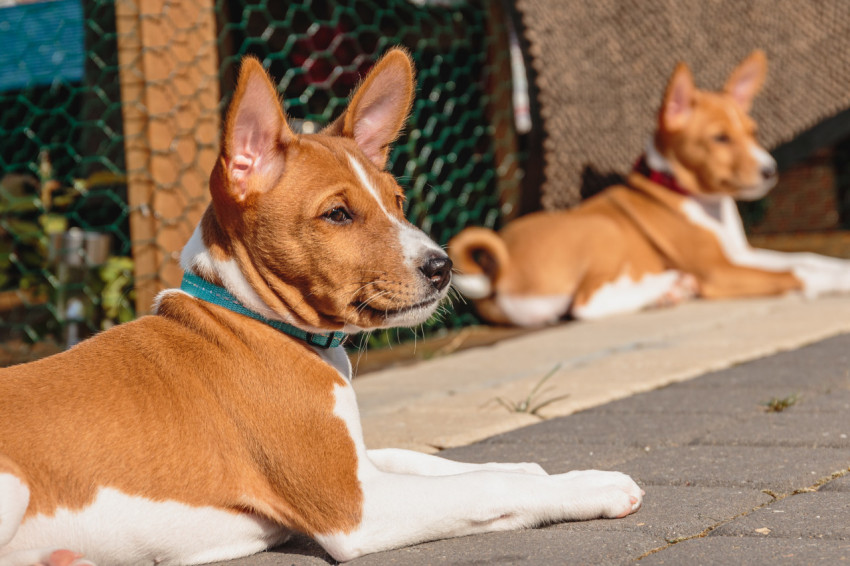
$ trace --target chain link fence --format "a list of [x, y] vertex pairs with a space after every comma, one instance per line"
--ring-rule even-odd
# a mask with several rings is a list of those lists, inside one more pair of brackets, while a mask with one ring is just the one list
[[[354, 0], [344, 1], [206, 0], [166, 1], [53, 0], [23, 4], [0, 3], [0, 182], [0, 366], [57, 351], [98, 330], [148, 312], [157, 291], [180, 284], [178, 257], [208, 202], [206, 182], [216, 156], [220, 120], [231, 95], [239, 62], [247, 54], [258, 56], [277, 82], [294, 127], [310, 133], [340, 114], [360, 76], [392, 45], [409, 48], [418, 69], [418, 95], [406, 132], [392, 151], [390, 168], [408, 192], [407, 216], [442, 244], [467, 224], [496, 227], [516, 212], [523, 176], [523, 159], [514, 125], [510, 51], [510, 23], [503, 3], [484, 0], [427, 2]], [[461, 303], [426, 326], [426, 333], [475, 322], [472, 312]]]

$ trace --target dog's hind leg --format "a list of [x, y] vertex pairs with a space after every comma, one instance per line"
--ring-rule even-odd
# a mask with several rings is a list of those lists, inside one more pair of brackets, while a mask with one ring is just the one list
[[0, 453], [0, 556], [2, 556], [4, 547], [10, 542], [18, 530], [29, 504], [30, 492], [20, 468]]
[[[659, 273], [647, 273], [635, 279], [625, 272], [616, 278], [588, 278], [578, 290], [571, 311], [572, 315], [577, 319], [590, 320], [638, 311], [650, 306], [663, 305], [665, 298], [676, 294], [680, 287], [683, 294], [687, 294], [688, 282], [678, 270], [667, 270]], [[600, 284], [600, 280], [606, 282]]]
[[67, 550], [49, 549], [36, 549], [9, 551], [9, 545], [12, 541], [20, 526], [29, 504], [30, 492], [23, 473], [16, 464], [0, 453], [0, 566], [29, 566], [33, 565], [54, 566], [87, 566], [93, 563], [83, 559], [80, 555]]

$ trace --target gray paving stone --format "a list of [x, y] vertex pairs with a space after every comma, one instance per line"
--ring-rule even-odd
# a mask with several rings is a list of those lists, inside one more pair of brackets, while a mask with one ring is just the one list
[[778, 493], [787, 493], [813, 485], [816, 481], [850, 465], [850, 451], [828, 448], [821, 449], [747, 446], [699, 446], [661, 448], [620, 466], [619, 470], [638, 478], [649, 485], [671, 485], [715, 487], [731, 487], [755, 489], [768, 489]]
[[812, 448], [826, 447], [837, 448], [850, 448], [850, 416], [838, 419], [835, 412], [809, 412], [811, 407], [793, 407], [777, 413], [763, 413], [753, 417], [728, 424], [707, 432], [693, 443], [695, 444], [792, 447], [796, 446]]
[[850, 492], [850, 471], [846, 470], [845, 471], [847, 475], [838, 478], [827, 483], [820, 488], [820, 491], [831, 491]]
[[585, 411], [572, 415], [567, 419], [553, 419], [489, 439], [484, 442], [496, 444], [526, 444], [530, 443], [547, 445], [563, 443], [584, 444], [606, 444], [616, 446], [628, 446], [637, 448], [685, 445], [713, 430], [739, 421], [733, 417], [720, 414], [693, 413], [681, 412], [655, 413], [615, 411], [600, 408]]
[[330, 564], [337, 564], [318, 544], [306, 536], [296, 535], [285, 544], [277, 548], [254, 555], [230, 561], [214, 563], [224, 566], [326, 566]]
[[850, 564], [850, 543], [845, 541], [773, 539], [748, 537], [707, 537], [681, 542], [642, 559], [637, 563], [641, 566], [704, 566], [727, 565], [768, 566], [782, 565], [795, 566], [815, 564], [825, 565]]
[[716, 488], [665, 486], [647, 486], [643, 505], [638, 512], [622, 519], [614, 520], [598, 520], [569, 523], [552, 527], [569, 531], [611, 530], [628, 532], [637, 531], [668, 541], [697, 535], [729, 518], [752, 510], [771, 501], [772, 497], [757, 490]]
[[665, 544], [663, 540], [653, 538], [642, 533], [622, 532], [600, 532], [566, 533], [559, 529], [546, 528], [488, 534], [427, 543], [403, 549], [366, 556], [348, 563], [354, 566], [376, 566], [420, 564], [424, 565], [449, 564], [456, 566], [523, 565], [554, 565], [570, 563], [588, 565], [614, 565], [631, 563], [634, 557]]
[[847, 385], [833, 388], [827, 388], [823, 395], [811, 396], [803, 396], [800, 400], [799, 405], [801, 409], [811, 410], [821, 412], [830, 412], [839, 413], [847, 419], [850, 414], [850, 382]]
[[833, 539], [850, 541], [850, 500], [845, 493], [819, 491], [792, 495], [725, 524], [712, 532], [709, 536], [766, 536], [772, 538], [812, 539]]
[[[619, 414], [638, 413], [645, 414], [668, 415], [680, 414], [690, 416], [701, 414], [711, 414], [737, 417], [755, 415], [764, 410], [763, 403], [780, 393], [778, 389], [756, 388], [734, 388], [708, 382], [700, 387], [695, 387], [686, 382], [673, 385], [654, 391], [637, 395], [607, 404], [603, 410], [607, 413]], [[791, 389], [785, 396], [796, 391]], [[709, 380], [712, 376], [699, 378]]]
[[615, 469], [625, 462], [639, 457], [645, 453], [645, 449], [601, 444], [570, 444], [562, 442], [539, 443], [535, 442], [515, 443], [508, 443], [484, 441], [473, 445], [446, 450], [440, 453], [440, 456], [459, 461], [475, 463], [498, 462], [537, 462], [549, 473], [560, 473], [580, 469]]

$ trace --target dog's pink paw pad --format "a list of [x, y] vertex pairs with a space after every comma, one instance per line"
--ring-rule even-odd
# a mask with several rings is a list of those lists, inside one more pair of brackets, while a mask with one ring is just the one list
[[52, 552], [44, 566], [95, 566], [89, 561], [83, 559], [83, 555], [72, 551], [63, 549]]

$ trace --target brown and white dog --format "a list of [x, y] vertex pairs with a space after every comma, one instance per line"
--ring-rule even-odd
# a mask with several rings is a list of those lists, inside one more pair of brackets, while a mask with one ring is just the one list
[[766, 56], [756, 50], [734, 69], [721, 93], [696, 90], [688, 67], [680, 62], [666, 87], [656, 133], [624, 186], [612, 187], [571, 210], [533, 213], [510, 223], [498, 233], [482, 228], [467, 228], [449, 242], [449, 253], [457, 269], [453, 285], [473, 301], [482, 317], [494, 323], [533, 326], [552, 323], [569, 314], [578, 319], [593, 319], [634, 310], [695, 294], [711, 299], [779, 294], [799, 290], [810, 296], [837, 291], [850, 291], [850, 262], [811, 254], [788, 254], [751, 248], [747, 241], [734, 200], [753, 200], [763, 197], [776, 183], [776, 162], [756, 141], [756, 125], [747, 112], [767, 73]]
[[187, 274], [181, 290], [167, 290], [158, 297], [156, 313], [106, 331], [54, 357], [0, 371], [0, 565], [32, 564], [196, 564], [248, 555], [281, 543], [295, 530], [313, 536], [337, 561], [432, 539], [531, 526], [555, 521], [625, 516], [639, 508], [643, 491], [627, 476], [614, 472], [585, 471], [549, 476], [536, 464], [465, 464], [400, 449], [367, 450], [364, 445], [348, 359], [336, 333], [422, 323], [447, 293], [452, 266], [442, 249], [404, 219], [402, 190], [385, 168], [389, 146], [405, 123], [414, 91], [412, 64], [404, 51], [392, 50], [375, 66], [353, 96], [345, 114], [317, 135], [296, 135], [287, 124], [274, 86], [256, 59], [245, 59], [223, 133], [221, 154], [209, 180], [212, 202], [180, 258]]

